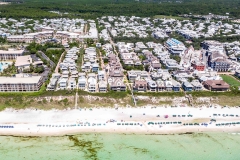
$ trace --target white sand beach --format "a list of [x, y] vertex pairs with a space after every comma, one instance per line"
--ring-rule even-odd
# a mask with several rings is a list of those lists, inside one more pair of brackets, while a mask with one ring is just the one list
[[87, 132], [105, 132], [128, 133], [162, 134], [182, 133], [191, 132], [217, 132], [240, 133], [240, 108], [232, 108], [217, 106], [207, 108], [207, 107], [196, 108], [188, 107], [178, 107], [164, 106], [159, 107], [145, 106], [147, 107], [131, 108], [103, 108], [64, 110], [54, 110], [46, 111], [33, 109], [19, 110], [7, 109], [1, 112], [0, 113], [0, 135], [50, 136], [58, 136], [68, 134], [73, 134]]

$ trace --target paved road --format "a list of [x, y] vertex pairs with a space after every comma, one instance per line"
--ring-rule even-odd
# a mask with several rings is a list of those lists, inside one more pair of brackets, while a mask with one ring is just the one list
[[38, 51], [45, 60], [49, 61], [51, 67], [57, 66], [56, 65], [53, 61], [49, 59], [50, 58], [46, 56], [45, 53], [41, 52], [43, 51]]
[[60, 63], [61, 63], [63, 58], [64, 52], [61, 54], [61, 56], [55, 69], [55, 73], [58, 73]]

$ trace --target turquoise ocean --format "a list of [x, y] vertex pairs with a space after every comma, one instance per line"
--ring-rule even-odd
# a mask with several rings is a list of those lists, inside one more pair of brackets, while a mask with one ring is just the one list
[[0, 138], [0, 160], [86, 160], [153, 160], [228, 160], [240, 160], [240, 135], [236, 134], [218, 133], [202, 133], [166, 135], [154, 135], [132, 134], [97, 133], [97, 134], [92, 133], [88, 134], [69, 135], [58, 137], [24, 137], [2, 136]]

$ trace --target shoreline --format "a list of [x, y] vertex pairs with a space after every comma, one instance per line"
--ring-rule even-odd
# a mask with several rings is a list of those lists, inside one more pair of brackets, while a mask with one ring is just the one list
[[161, 134], [165, 135], [176, 134], [196, 133], [217, 132], [233, 133], [240, 134], [240, 116], [239, 112], [240, 108], [222, 108], [221, 106], [217, 106], [209, 108], [205, 107], [198, 108], [184, 107], [157, 107], [148, 106], [140, 108], [117, 108], [119, 109], [107, 108], [80, 109], [66, 110], [53, 110], [47, 111], [32, 109], [18, 110], [8, 109], [0, 112], [0, 136], [56, 136], [73, 135], [85, 133], [103, 133], [136, 134], [145, 134], [149, 135], [154, 134]]
[[82, 129], [77, 128], [68, 130], [59, 130], [42, 132], [38, 132], [30, 130], [29, 131], [5, 130], [6, 131], [1, 130], [0, 136], [4, 136], [23, 137], [49, 137], [68, 136], [72, 135], [89, 134], [109, 133], [116, 134], [123, 134], [130, 135], [134, 134], [139, 135], [143, 134], [146, 135], [180, 135], [189, 134], [210, 133], [221, 133], [236, 134], [240, 135], [240, 128], [235, 126], [231, 127], [219, 128], [206, 128], [194, 127], [190, 128], [186, 127], [173, 128], [169, 129], [164, 128], [161, 130], [142, 130], [130, 129], [126, 130], [122, 129], [116, 130], [107, 128], [105, 129], [93, 129], [95, 128], [87, 129], [86, 128]]

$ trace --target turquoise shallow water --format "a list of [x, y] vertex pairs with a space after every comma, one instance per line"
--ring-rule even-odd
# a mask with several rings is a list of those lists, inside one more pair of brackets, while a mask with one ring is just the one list
[[22, 160], [64, 160], [77, 160], [81, 159], [98, 160], [136, 160], [160, 159], [167, 160], [240, 160], [240, 135], [235, 135], [224, 133], [207, 133], [175, 135], [136, 135], [132, 134], [128, 135], [122, 134], [110, 134], [106, 133], [96, 134], [83, 134], [71, 136], [53, 137], [22, 137], [0, 136], [0, 160], [11, 160], [15, 159]]

